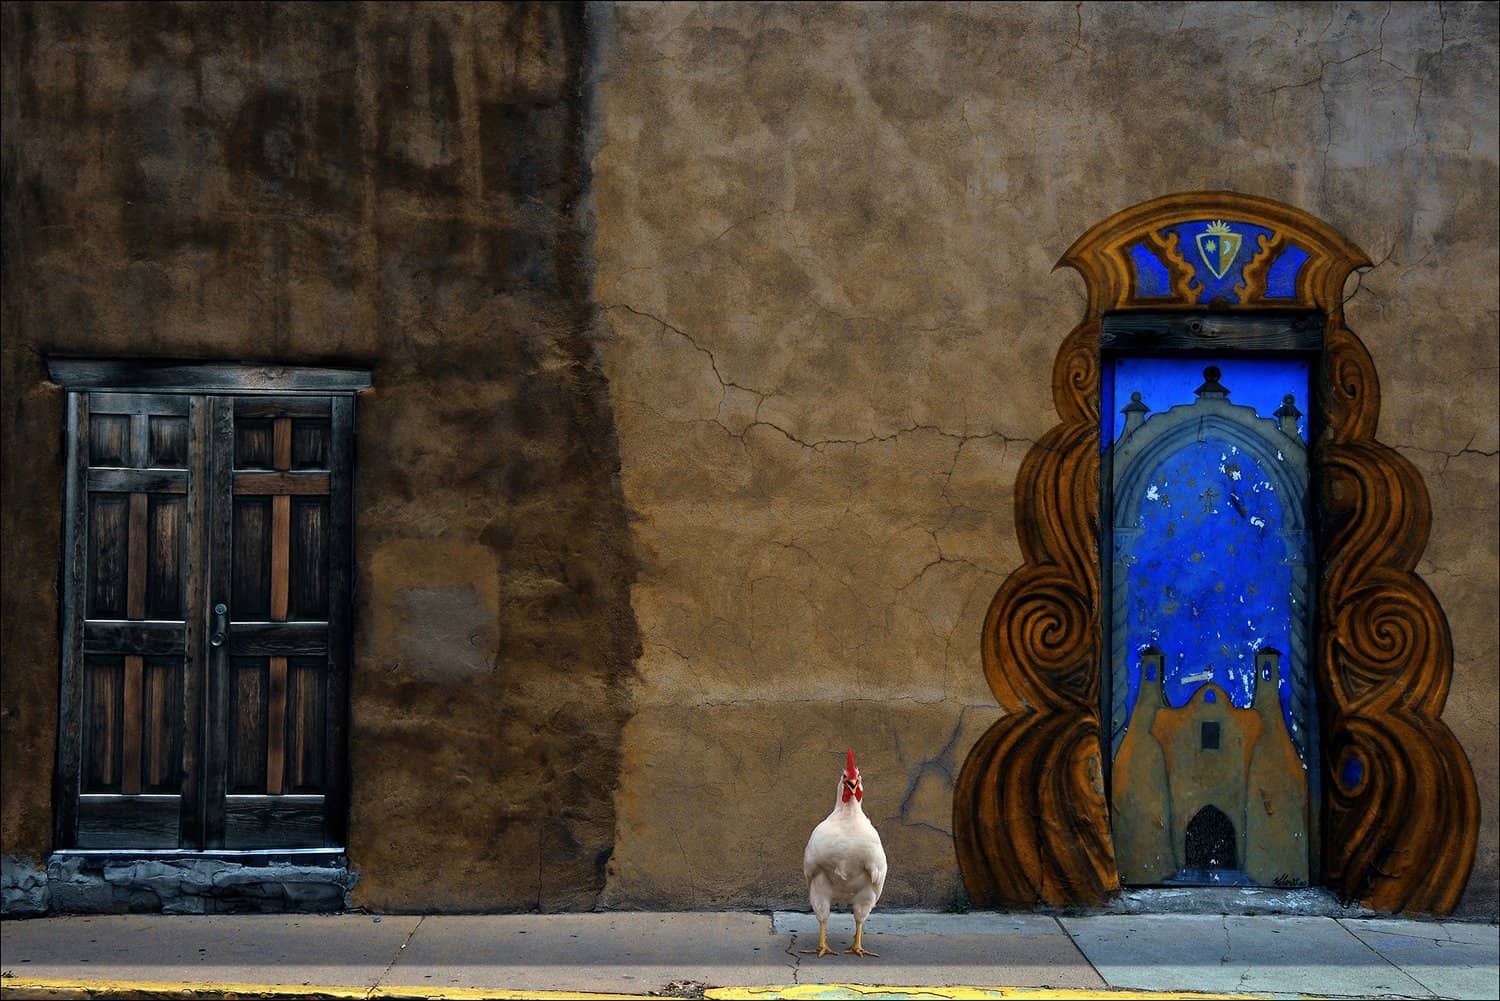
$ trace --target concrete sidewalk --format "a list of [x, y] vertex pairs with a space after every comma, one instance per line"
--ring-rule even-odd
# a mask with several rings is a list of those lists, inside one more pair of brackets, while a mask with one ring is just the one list
[[[865, 942], [880, 958], [841, 955], [819, 959], [798, 952], [817, 941], [816, 920], [803, 912], [613, 913], [485, 916], [77, 916], [0, 922], [0, 997], [177, 997], [504, 998], [550, 992], [731, 998], [935, 997], [1083, 997], [1090, 993], [1195, 992], [1192, 996], [1264, 996], [1493, 998], [1500, 995], [1500, 932], [1494, 924], [1292, 915], [1110, 914], [1064, 917], [1031, 914], [875, 912], [867, 925]], [[837, 914], [830, 923], [829, 943], [843, 949], [852, 937], [852, 918]], [[925, 988], [919, 994], [868, 988]], [[933, 993], [946, 985], [971, 991]]]

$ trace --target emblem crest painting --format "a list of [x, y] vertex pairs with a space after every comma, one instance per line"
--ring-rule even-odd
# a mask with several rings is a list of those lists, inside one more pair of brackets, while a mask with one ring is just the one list
[[1209, 225], [1205, 231], [1197, 235], [1196, 241], [1202, 258], [1216, 278], [1222, 279], [1233, 263], [1241, 246], [1241, 236], [1232, 231], [1228, 225], [1222, 221], [1215, 221]]

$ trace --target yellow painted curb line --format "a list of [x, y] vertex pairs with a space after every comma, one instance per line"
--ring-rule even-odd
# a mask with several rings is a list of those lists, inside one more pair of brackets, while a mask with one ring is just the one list
[[808, 984], [795, 986], [741, 987], [712, 988], [705, 991], [705, 998], [711, 1001], [878, 1001], [917, 1001], [922, 998], [937, 1001], [1024, 1001], [1122, 1001], [1138, 999], [1172, 999], [1176, 1001], [1249, 1001], [1258, 995], [1143, 991], [1126, 989], [1103, 990], [1012, 987], [932, 986], [884, 986], [849, 984]]
[[305, 1001], [446, 1001], [640, 1001], [645, 995], [543, 990], [522, 990], [410, 986], [364, 987], [160, 981], [41, 979], [7, 977], [0, 981], [0, 999], [100, 999], [104, 1001], [132, 1001], [136, 999], [201, 999], [205, 1001], [255, 1001], [259, 999], [297, 999]]
[[[132, 1001], [136, 999], [171, 999], [177, 1001], [265, 1001], [272, 999], [299, 999], [303, 1001], [541, 1001], [639, 1001], [648, 995], [566, 991], [402, 986], [366, 988], [354, 987], [199, 982], [6, 978], [0, 981], [0, 999], [98, 999], [102, 1001]], [[1258, 995], [1120, 990], [950, 986], [882, 986], [847, 984], [806, 984], [782, 986], [709, 988], [703, 996], [712, 1001], [860, 1001], [933, 999], [937, 1001], [1121, 1001], [1125, 999], [1161, 999], [1167, 1001], [1246, 1001]]]

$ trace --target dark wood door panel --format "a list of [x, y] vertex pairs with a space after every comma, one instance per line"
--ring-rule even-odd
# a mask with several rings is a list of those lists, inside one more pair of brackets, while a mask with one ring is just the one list
[[325, 781], [327, 694], [327, 660], [319, 657], [290, 658], [286, 692], [285, 748], [282, 791], [289, 794], [318, 793], [323, 792]]
[[194, 465], [193, 430], [202, 427], [203, 401], [179, 394], [70, 393], [70, 455], [66, 519], [67, 582], [64, 599], [63, 721], [60, 734], [58, 816], [59, 845], [86, 847], [177, 847], [191, 822], [183, 807], [198, 803], [186, 778], [197, 762], [195, 735], [201, 659], [190, 646], [191, 622], [200, 605], [202, 512], [206, 485], [201, 461]]
[[144, 792], [180, 794], [182, 778], [182, 749], [184, 742], [183, 692], [184, 686], [182, 658], [88, 654], [84, 659], [82, 719], [82, 769], [80, 791], [91, 794], [139, 795]]
[[269, 693], [269, 657], [235, 657], [231, 659], [232, 678], [229, 687], [230, 710], [229, 722], [230, 728], [227, 790], [232, 794], [264, 794], [267, 790], [267, 728]]
[[114, 492], [126, 494], [141, 493], [154, 494], [187, 494], [188, 477], [185, 470], [112, 468], [90, 466], [88, 473], [88, 488], [90, 492]]
[[82, 715], [83, 767], [80, 788], [87, 793], [118, 793], [122, 791], [122, 760], [125, 671], [125, 658], [121, 656], [90, 656], [84, 662]]
[[184, 737], [183, 693], [185, 688], [183, 660], [179, 658], [144, 658], [141, 695], [140, 792], [155, 794], [180, 794], [183, 779], [182, 752]]
[[87, 849], [168, 849], [180, 847], [180, 831], [181, 797], [176, 795], [131, 797], [86, 795], [79, 796], [76, 847]]
[[128, 557], [131, 493], [98, 493], [90, 491], [87, 501], [87, 552], [88, 580], [86, 613], [89, 618], [104, 619], [124, 619], [127, 613]]
[[252, 621], [235, 623], [227, 641], [231, 656], [277, 656], [284, 657], [325, 655], [329, 648], [329, 628], [327, 624], [314, 622], [287, 622]]
[[232, 504], [232, 546], [228, 571], [231, 582], [229, 601], [235, 620], [253, 619], [260, 620], [269, 618], [271, 601], [273, 545], [273, 525], [272, 498], [265, 496], [234, 497]]
[[183, 622], [174, 621], [89, 620], [83, 625], [83, 650], [88, 653], [127, 653], [145, 656], [184, 654], [186, 650]]
[[232, 656], [233, 681], [230, 687], [229, 793], [273, 796], [324, 792], [326, 659], [318, 657], [246, 657]]
[[144, 618], [185, 620], [183, 577], [186, 550], [187, 506], [186, 496], [148, 494], [146, 517]]
[[283, 848], [334, 847], [338, 844], [327, 839], [326, 799], [322, 796], [248, 796], [233, 795], [226, 802], [226, 814], [224, 848], [234, 850]]

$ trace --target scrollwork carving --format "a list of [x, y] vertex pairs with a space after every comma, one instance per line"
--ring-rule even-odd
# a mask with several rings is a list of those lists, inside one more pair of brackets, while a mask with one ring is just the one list
[[1345, 896], [1377, 910], [1449, 913], [1457, 905], [1470, 866], [1480, 810], [1466, 756], [1446, 727], [1435, 732], [1427, 715], [1396, 704], [1375, 715], [1333, 714], [1329, 760], [1347, 762], [1351, 757], [1360, 762], [1361, 774], [1352, 792], [1339, 780], [1328, 783], [1326, 839], [1338, 849], [1328, 853], [1325, 879]]
[[982, 736], [967, 759], [958, 784], [964, 804], [954, 833], [971, 902], [982, 907], [1102, 900], [1119, 886], [1106, 816], [1098, 731], [1067, 713], [1035, 709], [1004, 717]]
[[1250, 261], [1245, 264], [1242, 276], [1242, 282], [1234, 288], [1242, 306], [1263, 305], [1266, 293], [1267, 277], [1271, 263], [1286, 246], [1286, 236], [1282, 233], [1276, 233], [1270, 236], [1261, 235], [1257, 239], [1257, 249]]
[[1018, 670], [1011, 675], [1011, 689], [1021, 694], [1021, 703], [1053, 709], [1082, 707], [1090, 699], [1089, 671], [1079, 669], [1092, 651], [1088, 637], [1097, 627], [1097, 613], [1093, 599], [1055, 566], [1026, 566], [1017, 571], [1014, 585], [1000, 590], [991, 615], [998, 622], [1008, 622], [1008, 628], [994, 630], [989, 634], [994, 644], [992, 664], [1017, 664]]
[[1171, 296], [1180, 301], [1191, 302], [1196, 300], [1203, 287], [1196, 279], [1193, 268], [1186, 260], [1180, 245], [1180, 236], [1174, 232], [1148, 231], [1145, 240], [1146, 245], [1157, 253], [1169, 268]]
[[[1418, 470], [1405, 458], [1373, 438], [1379, 417], [1379, 393], [1373, 363], [1357, 337], [1331, 317], [1325, 352], [1327, 429], [1319, 450], [1325, 542], [1318, 609], [1327, 739], [1335, 772], [1324, 784], [1328, 791], [1325, 863], [1328, 884], [1345, 896], [1379, 910], [1449, 913], [1457, 906], [1475, 859], [1479, 816], [1478, 790], [1466, 755], [1441, 718], [1452, 677], [1453, 651], [1448, 623], [1434, 594], [1414, 571], [1426, 545], [1430, 524], [1430, 501]], [[1363, 774], [1353, 788], [1336, 764], [1353, 757]]]
[[1368, 713], [1384, 702], [1401, 699], [1425, 708], [1445, 700], [1447, 684], [1436, 673], [1422, 670], [1420, 666], [1446, 658], [1451, 659], [1448, 631], [1439, 606], [1425, 586], [1413, 586], [1407, 575], [1390, 571], [1372, 572], [1367, 582], [1343, 595], [1339, 604], [1331, 610], [1328, 654], [1335, 661], [1340, 700], [1346, 708]]

